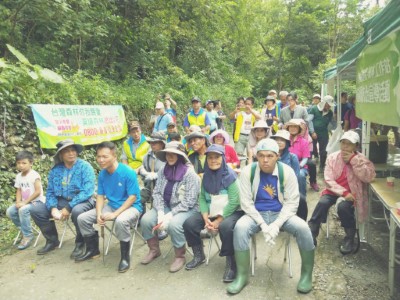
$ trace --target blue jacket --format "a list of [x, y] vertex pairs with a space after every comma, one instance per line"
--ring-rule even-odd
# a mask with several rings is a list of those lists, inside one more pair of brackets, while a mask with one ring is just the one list
[[57, 207], [59, 197], [66, 198], [69, 202], [66, 208], [71, 211], [74, 206], [90, 199], [94, 193], [95, 189], [95, 175], [92, 166], [87, 162], [78, 158], [76, 162], [71, 169], [66, 168], [64, 164], [60, 163], [54, 166], [51, 170], [48, 177], [48, 185], [46, 193], [46, 207], [50, 210]]

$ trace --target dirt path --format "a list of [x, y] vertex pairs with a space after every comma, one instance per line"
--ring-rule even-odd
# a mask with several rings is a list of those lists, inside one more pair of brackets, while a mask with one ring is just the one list
[[[182, 270], [174, 274], [167, 272], [172, 256], [171, 252], [167, 258], [159, 258], [148, 266], [141, 265], [140, 260], [147, 252], [147, 247], [138, 237], [136, 241], [130, 270], [124, 274], [119, 274], [116, 269], [120, 258], [119, 251], [119, 244], [113, 243], [104, 266], [101, 258], [77, 264], [68, 258], [73, 246], [73, 236], [69, 233], [62, 248], [44, 256], [37, 256], [34, 247], [23, 251], [13, 251], [13, 254], [0, 258], [0, 299], [147, 299], [231, 299], [225, 292], [226, 285], [221, 281], [225, 260], [214, 254], [208, 266], [204, 265], [193, 271]], [[294, 278], [288, 277], [288, 264], [283, 262], [285, 238], [281, 235], [276, 246], [272, 248], [267, 247], [259, 234], [257, 245], [256, 275], [250, 278], [250, 283], [235, 299], [377, 299], [389, 299], [388, 278], [388, 230], [385, 223], [371, 224], [373, 238], [370, 244], [362, 244], [359, 253], [355, 255], [343, 256], [338, 251], [339, 244], [344, 235], [342, 229], [336, 220], [330, 217], [330, 239], [324, 237], [325, 232], [321, 231], [317, 250], [314, 277], [314, 289], [307, 296], [296, 293], [296, 287], [300, 272], [300, 264], [297, 246], [293, 237], [291, 243]], [[309, 190], [308, 200], [310, 215], [320, 194]], [[163, 254], [167, 253], [171, 246], [170, 239], [165, 239], [161, 244]], [[38, 248], [44, 244], [44, 239], [40, 238]], [[212, 254], [216, 253], [216, 248], [213, 244]], [[188, 253], [186, 259], [191, 259]]]

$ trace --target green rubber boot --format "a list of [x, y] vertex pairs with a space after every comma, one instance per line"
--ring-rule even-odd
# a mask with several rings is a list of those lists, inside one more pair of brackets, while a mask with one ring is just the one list
[[227, 289], [227, 292], [231, 294], [236, 294], [238, 293], [247, 285], [249, 276], [250, 262], [250, 252], [251, 251], [248, 250], [244, 251], [235, 251], [235, 257], [237, 269], [237, 272], [235, 280], [230, 284], [229, 285]]
[[315, 249], [314, 249], [310, 251], [308, 251], [300, 250], [301, 260], [302, 260], [301, 275], [299, 282], [298, 281], [297, 291], [301, 293], [307, 293], [311, 291], [312, 287], [312, 275], [314, 263], [314, 257]]

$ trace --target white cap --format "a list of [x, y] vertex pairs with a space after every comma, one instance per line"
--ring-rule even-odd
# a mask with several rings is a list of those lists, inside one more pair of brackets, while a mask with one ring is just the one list
[[336, 105], [334, 101], [334, 98], [332, 96], [328, 95], [327, 95], [323, 97], [322, 101], [326, 103], [332, 107]]
[[354, 144], [358, 143], [360, 142], [360, 138], [358, 133], [354, 131], [350, 130], [346, 132], [345, 132], [341, 138], [340, 137], [340, 141], [344, 140], [345, 139], [349, 141]]
[[279, 147], [276, 141], [270, 138], [266, 138], [259, 141], [257, 145], [256, 150], [257, 154], [260, 151], [271, 151], [277, 153], [275, 154], [279, 154]]
[[155, 109], [164, 109], [164, 104], [161, 102], [157, 102], [156, 107], [155, 105]]
[[312, 99], [317, 98], [321, 99], [321, 95], [319, 94], [314, 94], [313, 97], [314, 98]]

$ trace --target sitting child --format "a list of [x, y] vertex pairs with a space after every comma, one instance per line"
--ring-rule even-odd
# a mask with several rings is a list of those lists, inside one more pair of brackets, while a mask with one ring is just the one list
[[8, 208], [6, 214], [21, 231], [23, 235], [23, 238], [17, 248], [20, 250], [26, 249], [31, 243], [34, 237], [31, 224], [30, 215], [30, 208], [38, 201], [44, 201], [43, 190], [40, 175], [32, 169], [33, 161], [33, 154], [28, 151], [22, 151], [16, 154], [16, 159], [17, 169], [21, 172], [17, 174], [14, 187], [17, 188], [16, 195], [16, 203]]

